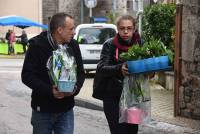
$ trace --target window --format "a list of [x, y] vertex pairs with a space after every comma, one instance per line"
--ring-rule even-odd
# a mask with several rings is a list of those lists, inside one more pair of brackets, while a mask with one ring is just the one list
[[113, 36], [117, 33], [116, 32], [114, 29], [110, 28], [84, 28], [80, 29], [78, 37], [78, 42], [81, 44], [102, 44], [108, 39], [112, 37], [115, 37]]
[[128, 0], [127, 1], [127, 9], [130, 9], [128, 10], [133, 9], [133, 1], [131, 0], [132, 1]]

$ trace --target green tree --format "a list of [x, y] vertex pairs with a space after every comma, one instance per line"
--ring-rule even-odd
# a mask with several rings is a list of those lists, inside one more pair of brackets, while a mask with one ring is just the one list
[[164, 44], [166, 46], [169, 48], [172, 48], [173, 41], [173, 37], [175, 26], [175, 12], [176, 6], [173, 4], [156, 4], [145, 8], [143, 16], [143, 31], [142, 36], [144, 40], [145, 41], [149, 42], [151, 39], [152, 36], [155, 39], [161, 39], [161, 40]]
[[116, 19], [118, 15], [118, 13], [114, 13], [111, 11], [107, 13], [106, 16], [109, 20], [108, 23], [115, 24]]

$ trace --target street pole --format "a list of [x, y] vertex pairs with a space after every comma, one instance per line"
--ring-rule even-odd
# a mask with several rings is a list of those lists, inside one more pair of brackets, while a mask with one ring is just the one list
[[137, 13], [139, 17], [139, 33], [141, 36], [142, 32], [142, 21], [143, 7], [143, 0], [138, 0], [138, 12]]
[[89, 16], [91, 19], [92, 15], [92, 8], [89, 8]]
[[139, 22], [138, 31], [141, 36], [142, 32], [142, 21], [143, 7], [143, 0], [133, 0], [133, 11], [137, 12], [136, 15], [136, 16], [139, 20]]
[[84, 0], [81, 0], [81, 24], [85, 23], [84, 22]]
[[92, 8], [89, 8], [89, 13], [90, 23], [92, 23]]
[[89, 14], [90, 24], [92, 21], [92, 8], [96, 7], [97, 3], [97, 0], [83, 0], [85, 1], [85, 5], [86, 5], [88, 9], [89, 7]]
[[113, 17], [115, 20], [116, 8], [116, 0], [113, 0]]
[[142, 14], [139, 14], [139, 33], [141, 37], [142, 31]]

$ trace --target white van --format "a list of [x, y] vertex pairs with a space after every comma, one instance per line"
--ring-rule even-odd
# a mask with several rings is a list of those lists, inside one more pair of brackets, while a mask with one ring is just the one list
[[75, 30], [75, 34], [74, 39], [76, 39], [79, 43], [80, 48], [83, 60], [84, 67], [87, 74], [90, 71], [96, 70], [97, 64], [100, 58], [100, 55], [102, 48], [103, 43], [108, 39], [112, 37], [114, 37], [117, 32], [117, 30], [116, 26], [112, 24], [100, 23], [95, 23], [91, 24], [81, 24], [77, 26]]

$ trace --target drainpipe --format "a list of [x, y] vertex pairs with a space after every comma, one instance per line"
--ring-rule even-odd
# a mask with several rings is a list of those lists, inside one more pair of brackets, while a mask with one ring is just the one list
[[85, 23], [84, 22], [84, 0], [80, 0], [81, 4], [81, 24]]
[[174, 98], [174, 115], [175, 117], [179, 115], [180, 115], [180, 109], [179, 96], [180, 92], [179, 94], [179, 90], [181, 83], [181, 76], [182, 78], [181, 73], [182, 67], [181, 65], [182, 61], [181, 57], [182, 53], [181, 55], [182, 39], [182, 18], [183, 8], [183, 4], [181, 4], [179, 0], [177, 0], [176, 11], [176, 23], [175, 40], [175, 55], [174, 66], [174, 70], [175, 74], [174, 79], [175, 85], [174, 83], [175, 88], [174, 86], [175, 91]]

